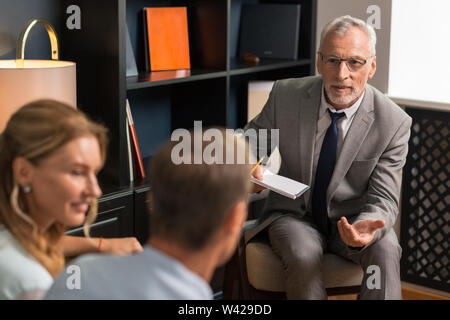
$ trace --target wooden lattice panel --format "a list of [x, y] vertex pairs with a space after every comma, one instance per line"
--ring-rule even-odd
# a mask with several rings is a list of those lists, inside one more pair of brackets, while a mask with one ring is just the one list
[[440, 112], [417, 110], [406, 108], [407, 112], [413, 119], [409, 144], [409, 151], [403, 175], [403, 182], [401, 243], [403, 250], [401, 266], [401, 275], [403, 280], [450, 292], [449, 252], [450, 214], [450, 112]]

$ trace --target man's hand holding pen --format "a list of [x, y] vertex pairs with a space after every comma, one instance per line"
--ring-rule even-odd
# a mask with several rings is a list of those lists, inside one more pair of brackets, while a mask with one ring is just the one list
[[[262, 181], [263, 179], [263, 171], [260, 165], [260, 164], [264, 158], [263, 156], [253, 168], [251, 172], [251, 175], [255, 178]], [[255, 193], [259, 192], [265, 189], [267, 189], [266, 188], [255, 183], [253, 183], [253, 188], [252, 192]]]

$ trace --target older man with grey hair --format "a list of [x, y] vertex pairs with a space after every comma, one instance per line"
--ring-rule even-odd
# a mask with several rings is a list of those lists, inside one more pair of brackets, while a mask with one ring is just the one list
[[[264, 129], [279, 128], [279, 149], [282, 159], [280, 174], [313, 186], [301, 199], [292, 200], [271, 192], [257, 227], [246, 234], [246, 242], [266, 231], [274, 252], [279, 256], [284, 266], [287, 297], [291, 299], [326, 299], [327, 295], [322, 281], [322, 263], [324, 251], [332, 252], [361, 265], [365, 273], [361, 286], [360, 299], [401, 299], [400, 266], [401, 249], [393, 229], [398, 210], [402, 171], [406, 158], [410, 133], [411, 119], [403, 110], [367, 82], [376, 72], [376, 34], [372, 27], [361, 20], [346, 15], [330, 21], [322, 31], [316, 64], [320, 76], [282, 80], [275, 82], [268, 101], [260, 114], [248, 124], [245, 128]], [[379, 270], [379, 279], [372, 285], [370, 278], [372, 270]], [[254, 174], [257, 178], [261, 173], [258, 168]]]

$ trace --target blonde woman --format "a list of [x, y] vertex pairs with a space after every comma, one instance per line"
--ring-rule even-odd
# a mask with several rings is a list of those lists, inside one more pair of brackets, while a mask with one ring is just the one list
[[[96, 219], [97, 199], [102, 194], [95, 177], [103, 165], [106, 157], [107, 137], [105, 128], [87, 119], [80, 111], [55, 101], [38, 101], [24, 106], [12, 116], [0, 138], [0, 299], [40, 299], [52, 283], [54, 278], [64, 268], [64, 255], [76, 255], [98, 250], [98, 239], [64, 236], [65, 227], [82, 225], [86, 217], [85, 232], [89, 230], [89, 223]], [[104, 240], [101, 251], [122, 254], [142, 251], [141, 247], [135, 238]]]

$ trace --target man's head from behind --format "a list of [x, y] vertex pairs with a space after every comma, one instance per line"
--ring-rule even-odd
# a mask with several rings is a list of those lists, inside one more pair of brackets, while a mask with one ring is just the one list
[[329, 102], [337, 109], [347, 108], [357, 101], [364, 91], [368, 79], [372, 78], [376, 70], [376, 34], [372, 26], [359, 19], [347, 15], [334, 19], [327, 24], [322, 31], [319, 50], [316, 63], [318, 71], [322, 76], [325, 89], [326, 96]]
[[[223, 164], [207, 164], [203, 161], [199, 164], [175, 164], [172, 160], [172, 150], [179, 143], [171, 141], [162, 147], [152, 159], [149, 177], [152, 189], [149, 195], [153, 208], [150, 214], [150, 239], [155, 237], [171, 243], [187, 251], [195, 252], [212, 245], [216, 248], [219, 264], [226, 262], [233, 252], [241, 233], [243, 223], [247, 216], [247, 197], [251, 187], [250, 178], [251, 165], [247, 164], [225, 164], [226, 154], [232, 152], [237, 156], [239, 150], [247, 150], [247, 143], [243, 140], [224, 130], [220, 130], [223, 140]], [[202, 141], [201, 146], [201, 154], [203, 155], [210, 142]], [[194, 150], [194, 138], [189, 141], [191, 156]], [[195, 146], [197, 152], [199, 146]]]

